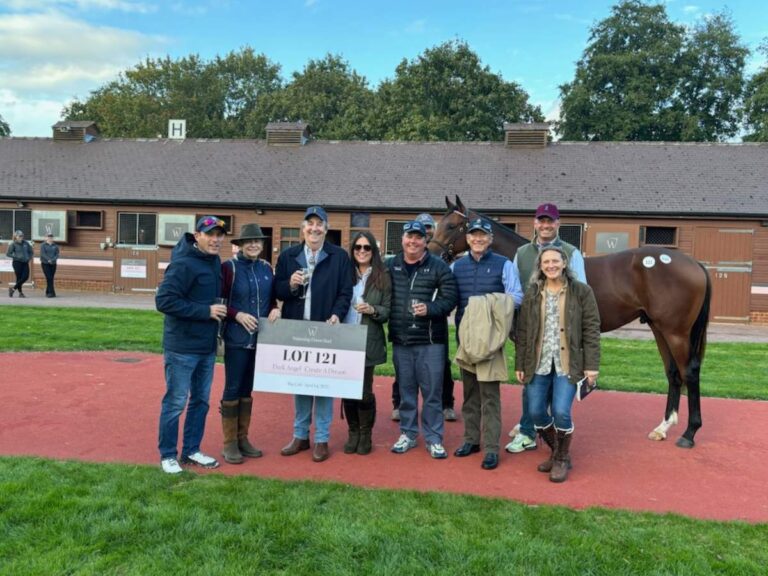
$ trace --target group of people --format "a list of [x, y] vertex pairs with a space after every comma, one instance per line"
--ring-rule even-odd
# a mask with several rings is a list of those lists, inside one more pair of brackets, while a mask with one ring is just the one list
[[[165, 314], [164, 339], [166, 386], [160, 417], [159, 446], [163, 471], [177, 474], [185, 463], [214, 469], [220, 462], [200, 451], [211, 386], [217, 335], [225, 340], [225, 385], [220, 407], [224, 437], [223, 460], [234, 465], [263, 454], [248, 439], [253, 401], [251, 395], [259, 318], [303, 320], [367, 325], [367, 333], [362, 398], [342, 400], [342, 413], [348, 424], [348, 437], [343, 449], [346, 454], [370, 454], [377, 409], [373, 386], [374, 367], [387, 361], [384, 325], [388, 325], [396, 377], [393, 401], [401, 432], [390, 451], [400, 455], [417, 446], [420, 433], [431, 458], [443, 459], [449, 456], [443, 444], [444, 423], [453, 410], [453, 381], [450, 371], [448, 318], [455, 309], [457, 356], [463, 387], [464, 442], [453, 453], [459, 458], [483, 451], [482, 468], [490, 471], [498, 466], [501, 431], [500, 384], [508, 378], [504, 348], [507, 338], [516, 333], [516, 378], [525, 385], [519, 431], [505, 449], [512, 453], [536, 448], [536, 433], [551, 450], [549, 458], [538, 467], [557, 483], [565, 480], [571, 466], [569, 450], [573, 432], [571, 409], [577, 381], [597, 379], [600, 356], [599, 316], [592, 291], [585, 283], [583, 258], [576, 248], [558, 238], [559, 212], [552, 203], [538, 207], [534, 221], [536, 238], [511, 261], [493, 251], [493, 224], [481, 218], [467, 223], [468, 252], [450, 265], [426, 249], [436, 226], [426, 213], [404, 224], [400, 252], [384, 261], [374, 236], [366, 230], [354, 233], [347, 251], [327, 241], [328, 215], [321, 206], [311, 206], [302, 220], [303, 242], [282, 251], [274, 271], [260, 256], [265, 238], [258, 224], [246, 224], [231, 242], [240, 248], [233, 259], [221, 262], [218, 255], [226, 233], [225, 223], [214, 216], [203, 217], [176, 247], [156, 297], [157, 309]], [[294, 395], [293, 435], [280, 454], [289, 457], [311, 449], [314, 462], [328, 460], [333, 397]], [[177, 449], [179, 420], [186, 407], [181, 459]], [[310, 444], [310, 430], [314, 416], [314, 438]]]
[[[6, 256], [11, 259], [15, 278], [14, 284], [8, 287], [9, 297], [13, 297], [17, 291], [19, 298], [26, 298], [23, 289], [24, 285], [30, 278], [30, 265], [34, 258], [34, 252], [32, 244], [25, 240], [23, 231], [16, 230], [6, 252]], [[60, 253], [60, 248], [55, 242], [53, 234], [48, 232], [40, 249], [40, 261], [46, 280], [46, 297], [56, 297], [54, 285], [54, 278]]]

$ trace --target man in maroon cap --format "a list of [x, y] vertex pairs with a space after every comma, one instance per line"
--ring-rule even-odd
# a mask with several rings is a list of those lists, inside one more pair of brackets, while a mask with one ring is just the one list
[[[534, 270], [537, 257], [542, 248], [553, 246], [563, 249], [568, 257], [568, 266], [580, 282], [587, 283], [583, 256], [578, 248], [564, 241], [559, 237], [560, 217], [558, 207], [553, 203], [545, 203], [538, 206], [534, 220], [534, 238], [532, 242], [523, 246], [517, 250], [513, 264], [517, 268], [524, 293], [528, 289]], [[507, 452], [516, 453], [536, 449], [536, 436], [533, 422], [528, 412], [527, 405], [527, 394], [524, 386], [522, 398], [522, 411], [520, 423], [513, 432], [515, 432], [513, 439], [505, 448]]]

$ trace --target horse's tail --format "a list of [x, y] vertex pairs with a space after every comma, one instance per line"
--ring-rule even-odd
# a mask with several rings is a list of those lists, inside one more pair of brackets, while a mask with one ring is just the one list
[[690, 334], [690, 352], [689, 367], [693, 368], [698, 372], [702, 363], [706, 344], [706, 336], [709, 318], [711, 298], [711, 282], [710, 277], [705, 267], [699, 262], [697, 262], [704, 274], [706, 283], [704, 299], [698, 315], [692, 327]]

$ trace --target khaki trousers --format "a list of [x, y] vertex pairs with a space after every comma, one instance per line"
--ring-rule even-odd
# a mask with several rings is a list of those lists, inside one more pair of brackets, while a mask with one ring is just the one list
[[462, 415], [465, 427], [464, 436], [464, 442], [475, 444], [481, 444], [481, 433], [482, 435], [482, 446], [485, 453], [498, 453], [501, 430], [501, 416], [500, 385], [499, 381], [489, 382], [479, 382], [475, 373], [462, 369], [461, 373], [463, 385], [464, 402], [462, 408]]

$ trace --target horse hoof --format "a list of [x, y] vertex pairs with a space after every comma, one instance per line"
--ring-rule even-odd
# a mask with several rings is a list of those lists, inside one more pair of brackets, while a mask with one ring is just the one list
[[648, 434], [648, 439], [654, 441], [662, 441], [666, 439], [666, 435], [663, 433], [655, 430]]
[[695, 446], [695, 442], [684, 437], [680, 437], [676, 442], [677, 447], [689, 449], [694, 447]]

